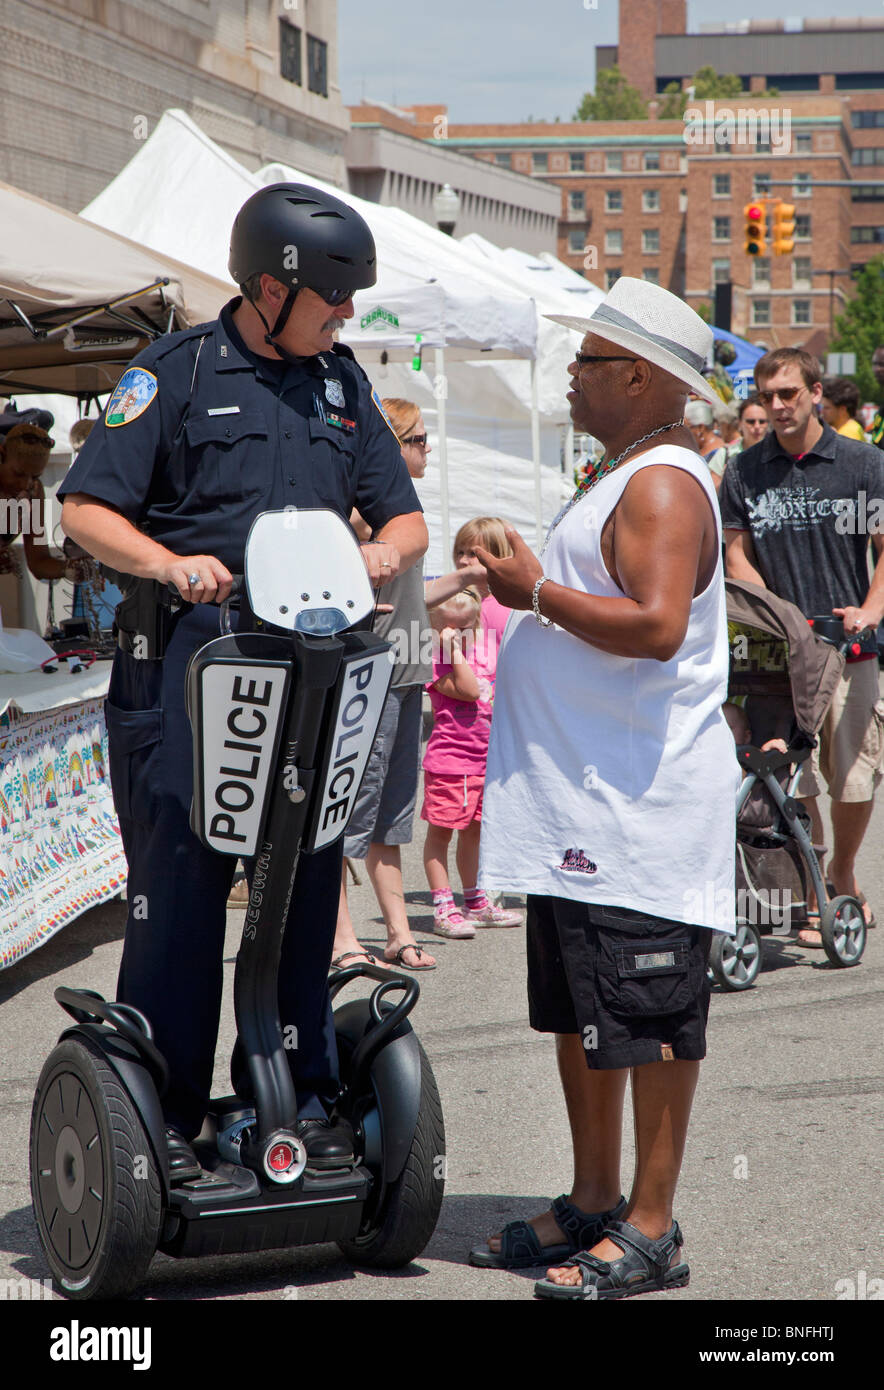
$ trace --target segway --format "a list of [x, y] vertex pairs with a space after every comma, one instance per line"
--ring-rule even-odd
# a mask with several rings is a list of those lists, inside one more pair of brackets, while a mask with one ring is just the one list
[[356, 625], [372, 613], [373, 595], [359, 547], [342, 518], [325, 510], [290, 510], [259, 515], [248, 536], [244, 582], [257, 630], [219, 635], [194, 654], [187, 670], [187, 706], [194, 737], [193, 829], [206, 846], [255, 862], [235, 976], [236, 1047], [231, 1070], [236, 1093], [211, 1101], [203, 1130], [193, 1145], [203, 1172], [192, 1180], [171, 1184], [161, 1106], [169, 1072], [143, 1013], [85, 990], [56, 989], [55, 998], [73, 1019], [43, 1068], [33, 1104], [30, 1151], [31, 1188], [39, 1236], [57, 1288], [70, 1299], [125, 1297], [143, 1280], [155, 1251], [186, 1258], [333, 1242], [355, 1263], [390, 1268], [405, 1266], [423, 1250], [435, 1228], [444, 1189], [444, 1127], [435, 1079], [408, 1018], [420, 994], [416, 980], [361, 960], [331, 975], [332, 999], [352, 980], [365, 976], [376, 983], [370, 997], [351, 1000], [334, 1012], [342, 1082], [335, 1109], [353, 1126], [355, 1162], [314, 1171], [295, 1131], [298, 1111], [277, 1004], [277, 979], [283, 932], [300, 853], [321, 850], [342, 835], [361, 781], [392, 674], [388, 644]]

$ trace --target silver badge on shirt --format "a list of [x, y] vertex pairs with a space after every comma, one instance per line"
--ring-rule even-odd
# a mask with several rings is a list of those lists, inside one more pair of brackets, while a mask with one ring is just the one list
[[325, 396], [327, 401], [333, 406], [342, 407], [345, 405], [345, 398], [341, 381], [335, 378], [326, 378], [325, 383]]

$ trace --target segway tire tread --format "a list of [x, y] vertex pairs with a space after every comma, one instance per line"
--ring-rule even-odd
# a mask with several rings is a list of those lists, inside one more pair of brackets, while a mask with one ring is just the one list
[[[95, 1249], [81, 1271], [68, 1268], [56, 1257], [39, 1218], [41, 1240], [58, 1292], [71, 1299], [125, 1298], [136, 1290], [144, 1278], [157, 1247], [162, 1211], [160, 1180], [150, 1144], [134, 1104], [97, 1045], [85, 1037], [61, 1041], [50, 1056], [40, 1075], [32, 1117], [31, 1142], [31, 1177], [35, 1211], [40, 1210], [36, 1131], [45, 1097], [58, 1076], [66, 1072], [77, 1077], [87, 1093], [98, 1119], [104, 1171], [105, 1205]], [[144, 1177], [136, 1176], [136, 1163], [141, 1158], [145, 1163]]]
[[380, 1215], [380, 1224], [371, 1232], [354, 1240], [339, 1242], [339, 1248], [354, 1264], [380, 1268], [402, 1268], [418, 1256], [430, 1241], [437, 1223], [444, 1190], [444, 1160], [445, 1148], [444, 1123], [440, 1098], [431, 1066], [422, 1047], [418, 1043], [421, 1069], [421, 1094], [415, 1134], [402, 1172], [386, 1193]]

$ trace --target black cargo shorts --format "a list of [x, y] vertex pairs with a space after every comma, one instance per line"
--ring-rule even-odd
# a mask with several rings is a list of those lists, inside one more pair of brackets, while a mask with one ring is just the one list
[[706, 1054], [705, 1035], [711, 989], [706, 972], [712, 930], [624, 908], [594, 905], [560, 898], [529, 895], [527, 901], [527, 938], [529, 1022], [535, 1031], [580, 1034], [590, 1069], [617, 1069], [666, 1060], [701, 1060]]

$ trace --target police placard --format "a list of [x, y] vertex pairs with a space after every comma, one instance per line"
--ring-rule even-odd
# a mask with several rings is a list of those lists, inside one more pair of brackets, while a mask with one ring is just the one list
[[393, 671], [389, 656], [389, 643], [380, 643], [369, 633], [350, 633], [348, 638], [365, 638], [371, 645], [370, 649], [348, 654], [344, 659], [338, 682], [333, 728], [311, 824], [305, 840], [305, 847], [312, 851], [327, 847], [342, 835], [351, 816], [374, 741]]
[[288, 662], [212, 660], [213, 642], [198, 653], [189, 710], [197, 732], [192, 828], [207, 847], [226, 854], [251, 857], [257, 850], [277, 748], [291, 668]]

